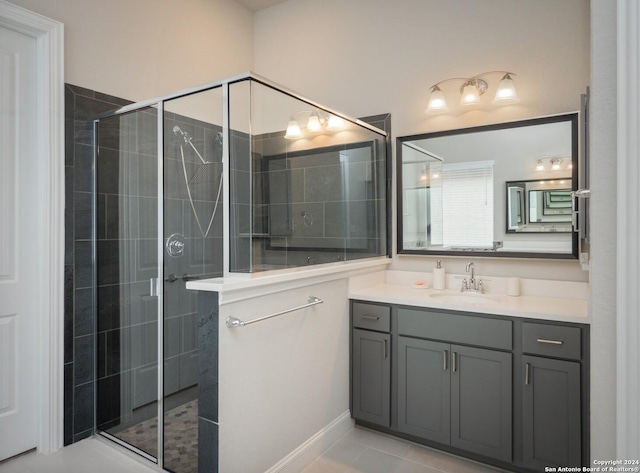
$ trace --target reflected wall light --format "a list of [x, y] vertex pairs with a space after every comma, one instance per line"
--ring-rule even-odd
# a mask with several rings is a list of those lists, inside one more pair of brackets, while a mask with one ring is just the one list
[[571, 170], [573, 165], [569, 156], [544, 156], [546, 157], [537, 158], [536, 163], [535, 170], [539, 172], [550, 170], [550, 171]]
[[452, 78], [441, 81], [431, 86], [431, 93], [427, 107], [425, 112], [431, 114], [444, 113], [450, 111], [440, 85], [450, 81], [462, 82], [460, 89], [460, 105], [464, 107], [472, 107], [480, 104], [480, 97], [488, 90], [489, 86], [488, 82], [481, 77], [496, 74], [502, 74], [502, 78], [498, 85], [492, 104], [497, 105], [505, 105], [517, 103], [519, 100], [512, 77], [515, 73], [504, 71], [488, 71], [469, 78]]
[[334, 132], [345, 129], [345, 124], [344, 119], [335, 115], [316, 109], [314, 110], [303, 110], [295, 113], [290, 117], [284, 137], [286, 139], [297, 139], [309, 135], [317, 134], [328, 131]]

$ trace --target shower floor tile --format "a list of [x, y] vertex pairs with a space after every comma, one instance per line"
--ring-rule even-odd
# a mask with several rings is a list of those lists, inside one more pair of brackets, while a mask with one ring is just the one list
[[[165, 412], [164, 420], [164, 463], [166, 467], [177, 473], [197, 473], [198, 459], [197, 455], [198, 441], [198, 400], [193, 400]], [[153, 454], [157, 451], [157, 420], [155, 417], [119, 432], [114, 436], [146, 452]]]

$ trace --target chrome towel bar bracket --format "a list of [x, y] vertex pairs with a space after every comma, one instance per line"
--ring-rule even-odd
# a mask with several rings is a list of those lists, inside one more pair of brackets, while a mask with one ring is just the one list
[[309, 296], [307, 304], [296, 307], [275, 313], [258, 318], [248, 321], [244, 321], [239, 319], [235, 317], [230, 316], [226, 319], [226, 323], [227, 327], [231, 328], [236, 327], [241, 327], [271, 318], [288, 313], [306, 308], [315, 305], [323, 303], [323, 300], [317, 297], [313, 296]]

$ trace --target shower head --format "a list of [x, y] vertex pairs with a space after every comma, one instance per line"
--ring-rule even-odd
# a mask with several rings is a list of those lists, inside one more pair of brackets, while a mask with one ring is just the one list
[[177, 136], [181, 136], [185, 143], [190, 143], [192, 139], [192, 137], [191, 137], [178, 126], [177, 125], [173, 127], [173, 133]]

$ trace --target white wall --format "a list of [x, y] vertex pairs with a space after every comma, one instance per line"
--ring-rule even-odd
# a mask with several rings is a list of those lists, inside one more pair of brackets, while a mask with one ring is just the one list
[[[268, 469], [349, 410], [349, 317], [347, 294], [347, 278], [293, 289], [285, 289], [293, 283], [281, 286], [277, 292], [222, 305], [220, 309], [219, 350], [219, 397], [220, 447], [219, 468], [224, 472], [262, 473]], [[225, 324], [226, 318], [231, 315], [246, 321], [306, 303], [309, 295], [322, 298], [325, 303], [240, 328], [228, 329]]]
[[[395, 134], [399, 136], [419, 132], [579, 110], [579, 96], [589, 82], [589, 2], [585, 0], [564, 0], [560, 2], [543, 2], [527, 0], [396, 0], [324, 0], [290, 0], [257, 13], [255, 17], [254, 64], [257, 72], [329, 106], [335, 107], [346, 113], [359, 116], [391, 112]], [[468, 77], [481, 72], [497, 69], [510, 70], [518, 74], [515, 79], [521, 102], [514, 107], [468, 113], [463, 116], [431, 117], [424, 114], [430, 85], [450, 77]]]
[[[353, 116], [362, 116], [391, 112], [393, 136], [491, 123], [573, 111], [580, 109], [580, 95], [589, 83], [589, 0], [538, 1], [526, 0], [427, 0], [328, 0], [321, 2], [310, 0], [290, 0], [257, 13], [254, 20], [254, 70], [319, 102]], [[515, 82], [521, 101], [517, 105], [442, 116], [429, 116], [424, 113], [431, 85], [446, 78], [465, 77], [495, 69], [510, 70], [516, 73]], [[575, 261], [550, 261], [478, 259], [476, 265], [481, 275], [514, 275], [533, 278], [553, 277], [559, 279], [586, 281], [588, 276]], [[425, 270], [434, 266], [435, 258], [395, 256], [393, 269]], [[442, 258], [448, 271], [463, 272], [468, 258]], [[457, 94], [454, 83], [448, 86], [451, 93]]]
[[15, 4], [62, 22], [65, 26], [65, 82], [134, 101], [140, 101], [222, 78], [251, 69], [253, 58], [253, 13], [233, 0], [110, 0], [106, 1], [86, 0], [10, 0]]
[[592, 50], [590, 151], [591, 155], [590, 169], [592, 194], [591, 203], [591, 279], [592, 291], [590, 305], [592, 319], [591, 332], [591, 404], [592, 408], [591, 427], [592, 459], [616, 458], [616, 354], [616, 234], [616, 143], [616, 2], [609, 0], [591, 0], [592, 16], [591, 46]]

